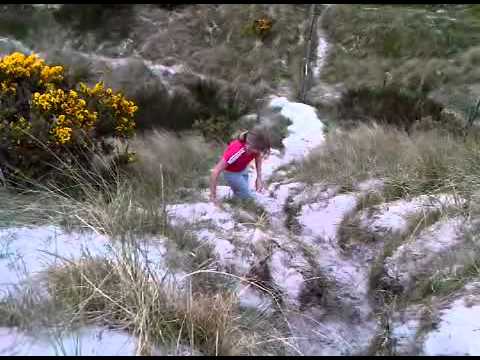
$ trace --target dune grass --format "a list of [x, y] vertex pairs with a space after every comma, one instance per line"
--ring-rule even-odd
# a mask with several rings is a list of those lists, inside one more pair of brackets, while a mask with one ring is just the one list
[[[179, 283], [166, 277], [160, 279], [148, 265], [138, 260], [140, 255], [133, 245], [115, 253], [113, 260], [86, 258], [76, 263], [66, 263], [56, 268], [51, 268], [48, 273], [49, 291], [60, 306], [81, 317], [83, 321], [107, 324], [116, 328], [125, 329], [138, 337], [139, 341], [137, 354], [149, 355], [154, 348], [163, 349], [174, 355], [181, 347], [186, 347], [194, 354], [196, 350], [205, 355], [237, 355], [272, 354], [287, 353], [280, 339], [284, 329], [275, 327], [275, 319], [265, 314], [256, 318], [256, 322], [252, 323], [251, 314], [242, 314], [234, 287], [230, 289], [226, 287], [214, 292], [206, 292], [194, 285], [196, 280], [194, 273], [183, 282]], [[264, 340], [270, 340], [272, 344], [262, 345]], [[216, 281], [222, 280], [217, 276]]]
[[362, 125], [350, 132], [339, 132], [328, 134], [325, 142], [299, 165], [297, 177], [310, 183], [323, 182], [340, 186], [346, 189], [352, 189], [355, 184], [363, 180], [378, 179], [384, 182], [384, 196], [390, 200], [424, 194], [452, 192], [467, 196], [473, 195], [478, 185], [475, 180], [477, 172], [476, 161], [478, 147], [475, 140], [460, 138], [434, 130], [425, 132], [420, 131], [409, 134], [391, 127]]

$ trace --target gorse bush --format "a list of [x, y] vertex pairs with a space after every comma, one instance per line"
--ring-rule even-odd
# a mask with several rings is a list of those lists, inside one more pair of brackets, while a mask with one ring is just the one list
[[270, 34], [271, 34], [271, 30], [273, 25], [273, 20], [266, 16], [257, 19], [253, 21], [253, 22], [246, 26], [242, 33], [245, 35], [254, 35], [261, 39], [263, 39]]
[[104, 87], [102, 81], [91, 88], [82, 83], [75, 84], [74, 88], [69, 87], [62, 66], [49, 66], [35, 54], [27, 55], [16, 52], [1, 58], [0, 63], [0, 137], [2, 145], [2, 167], [8, 169], [10, 174], [17, 174], [31, 178], [38, 178], [59, 165], [70, 163], [72, 157], [82, 154], [84, 165], [88, 165], [94, 154], [106, 155], [112, 152], [113, 146], [108, 146], [107, 139], [112, 138], [126, 139], [133, 134], [135, 126], [134, 115], [138, 107], [122, 95]]

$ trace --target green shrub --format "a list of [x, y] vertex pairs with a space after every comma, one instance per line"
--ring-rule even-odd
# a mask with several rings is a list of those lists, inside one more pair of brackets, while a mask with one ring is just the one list
[[194, 124], [193, 128], [200, 131], [206, 138], [219, 141], [226, 141], [229, 139], [232, 132], [232, 122], [228, 120], [225, 116], [213, 116], [206, 119], [197, 119]]
[[186, 84], [197, 103], [200, 105], [199, 111], [195, 120], [193, 127], [202, 132], [204, 136], [211, 140], [228, 141], [232, 133], [235, 129], [234, 124], [238, 121], [240, 117], [248, 113], [251, 109], [254, 102], [250, 94], [246, 94], [244, 90], [238, 87], [229, 86], [213, 79], [199, 80]]

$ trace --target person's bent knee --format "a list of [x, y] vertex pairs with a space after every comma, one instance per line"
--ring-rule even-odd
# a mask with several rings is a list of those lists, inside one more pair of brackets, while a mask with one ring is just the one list
[[255, 197], [253, 193], [247, 189], [247, 190], [242, 189], [241, 191], [234, 192], [234, 195], [238, 197], [243, 200], [251, 200], [255, 199]]

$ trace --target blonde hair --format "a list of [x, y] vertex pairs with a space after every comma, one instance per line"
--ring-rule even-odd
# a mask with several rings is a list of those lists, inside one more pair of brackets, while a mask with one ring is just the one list
[[266, 131], [256, 130], [249, 131], [245, 131], [240, 134], [237, 138], [241, 142], [249, 144], [253, 148], [259, 151], [264, 154], [266, 154], [270, 151], [271, 147], [271, 141], [269, 136]]

